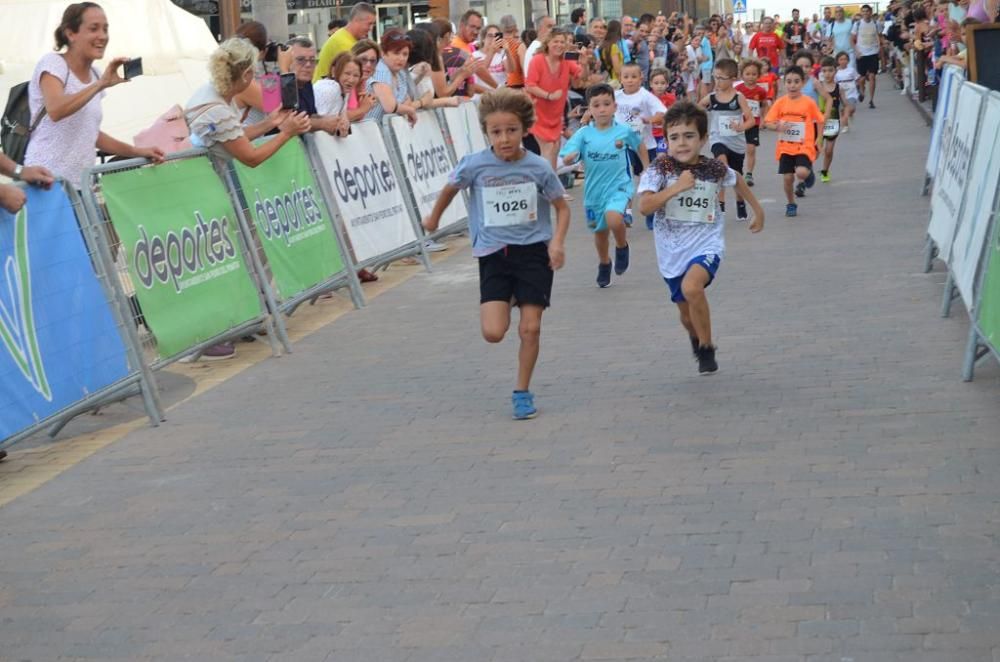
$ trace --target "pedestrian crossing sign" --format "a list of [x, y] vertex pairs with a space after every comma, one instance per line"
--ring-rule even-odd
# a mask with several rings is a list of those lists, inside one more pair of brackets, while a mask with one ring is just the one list
[[738, 14], [743, 14], [747, 12], [746, 0], [733, 0], [733, 13]]

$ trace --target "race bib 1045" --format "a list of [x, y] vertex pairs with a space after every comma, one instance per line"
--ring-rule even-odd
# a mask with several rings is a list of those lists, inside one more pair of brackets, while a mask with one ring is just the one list
[[805, 143], [805, 136], [806, 126], [804, 122], [785, 122], [785, 128], [781, 135], [781, 140], [786, 142], [799, 143]]
[[674, 221], [697, 223], [716, 223], [716, 205], [719, 187], [718, 183], [696, 180], [695, 185], [690, 189], [670, 199], [663, 208], [667, 218]]
[[537, 202], [538, 195], [536, 183], [530, 182], [523, 183], [484, 187], [482, 191], [484, 227], [496, 227], [529, 224], [537, 221]]

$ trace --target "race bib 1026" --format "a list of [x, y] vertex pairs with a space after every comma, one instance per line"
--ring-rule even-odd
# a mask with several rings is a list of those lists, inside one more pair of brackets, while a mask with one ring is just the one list
[[670, 199], [664, 207], [664, 212], [667, 218], [674, 221], [697, 223], [716, 223], [716, 206], [719, 187], [718, 183], [696, 180], [695, 185], [690, 189]]
[[482, 192], [484, 227], [496, 227], [529, 224], [537, 221], [537, 202], [538, 195], [536, 183], [531, 182], [483, 187]]

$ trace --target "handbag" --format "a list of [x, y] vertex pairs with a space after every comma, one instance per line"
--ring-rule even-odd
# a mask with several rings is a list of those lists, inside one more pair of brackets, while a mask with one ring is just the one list
[[161, 149], [165, 155], [193, 148], [192, 147], [189, 128], [185, 118], [183, 109], [179, 105], [175, 105], [158, 117], [150, 127], [136, 134], [133, 141], [136, 147], [155, 147]]

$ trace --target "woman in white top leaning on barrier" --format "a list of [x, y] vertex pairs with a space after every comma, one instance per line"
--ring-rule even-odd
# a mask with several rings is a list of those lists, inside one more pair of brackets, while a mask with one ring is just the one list
[[[264, 121], [245, 127], [241, 124], [242, 114], [233, 99], [253, 83], [258, 50], [248, 41], [239, 37], [224, 41], [209, 57], [210, 81], [195, 91], [185, 108], [185, 116], [191, 131], [191, 141], [195, 146], [207, 148], [214, 156], [223, 160], [235, 159], [248, 166], [255, 167], [275, 153], [291, 139], [310, 130], [310, 123], [307, 114], [286, 110], [275, 110]], [[263, 144], [255, 145], [251, 141], [277, 128], [278, 134]]]
[[29, 85], [29, 101], [32, 117], [35, 122], [41, 112], [45, 114], [31, 135], [24, 162], [40, 165], [79, 188], [82, 184], [83, 172], [96, 163], [96, 150], [124, 157], [141, 157], [161, 161], [164, 153], [158, 148], [139, 148], [111, 137], [100, 130], [102, 115], [101, 103], [106, 89], [127, 81], [117, 73], [128, 58], [114, 58], [102, 74], [93, 64], [104, 57], [109, 38], [107, 17], [100, 6], [90, 1], [68, 5], [55, 32], [56, 53], [46, 54], [37, 64]]

